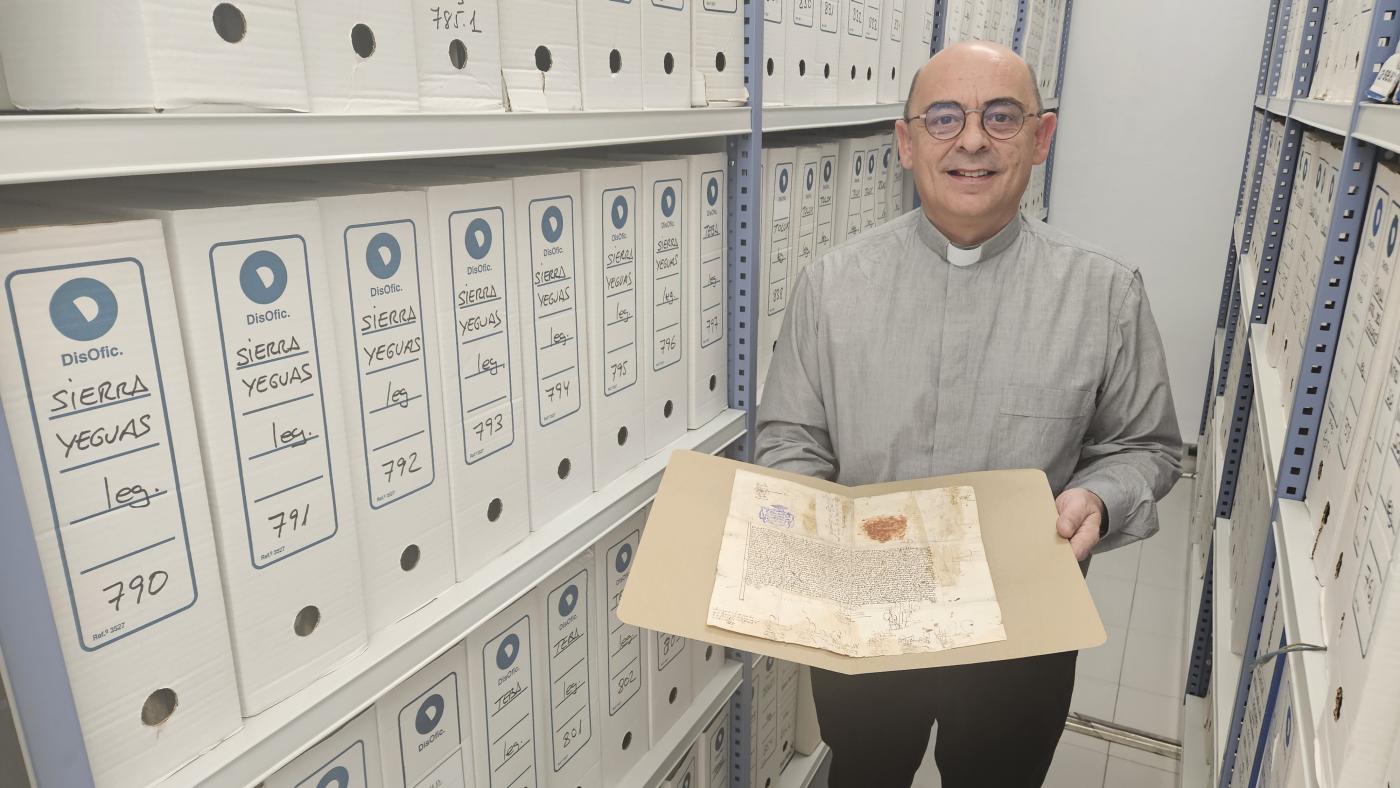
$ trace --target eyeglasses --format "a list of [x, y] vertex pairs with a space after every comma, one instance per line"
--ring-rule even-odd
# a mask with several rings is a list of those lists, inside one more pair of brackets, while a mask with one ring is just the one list
[[905, 118], [910, 123], [922, 119], [924, 127], [934, 139], [945, 141], [958, 137], [965, 128], [967, 115], [976, 113], [981, 115], [982, 128], [988, 136], [1001, 141], [1010, 140], [1020, 133], [1028, 117], [1041, 117], [1045, 112], [1029, 112], [1017, 102], [1009, 100], [996, 100], [979, 109], [967, 109], [956, 103], [937, 103], [929, 107], [923, 114]]

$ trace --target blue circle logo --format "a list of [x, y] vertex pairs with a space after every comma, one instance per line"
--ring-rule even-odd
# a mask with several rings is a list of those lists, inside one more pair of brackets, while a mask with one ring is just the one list
[[624, 544], [619, 550], [615, 560], [615, 567], [617, 572], [624, 572], [628, 571], [633, 555], [632, 545], [628, 544]]
[[673, 187], [668, 186], [664, 190], [661, 196], [661, 207], [663, 215], [669, 218], [673, 215], [676, 207], [676, 193]]
[[442, 695], [434, 694], [425, 700], [418, 710], [415, 721], [415, 729], [421, 735], [427, 735], [437, 728], [442, 719], [445, 708], [445, 701]]
[[115, 295], [107, 285], [93, 278], [81, 277], [67, 281], [56, 289], [51, 298], [49, 309], [51, 320], [56, 329], [65, 336], [75, 341], [88, 342], [102, 337], [114, 326], [118, 313], [118, 305]]
[[579, 596], [579, 591], [577, 585], [570, 585], [563, 593], [559, 600], [558, 607], [558, 611], [561, 616], [568, 616], [573, 612], [577, 604]]
[[1382, 223], [1384, 204], [1384, 197], [1377, 200], [1373, 215], [1372, 225], [1371, 229], [1373, 236], [1379, 233]]
[[338, 765], [326, 772], [317, 784], [317, 788], [349, 788], [350, 784], [350, 776], [348, 770], [343, 766]]
[[690, 788], [692, 780], [692, 774], [686, 773], [681, 783], [681, 788]]
[[627, 222], [629, 210], [626, 198], [620, 195], [614, 198], [612, 205], [612, 222], [615, 228], [620, 230], [623, 229]]
[[1388, 234], [1387, 245], [1387, 255], [1393, 254], [1395, 250], [1397, 241], [1397, 233], [1400, 233], [1400, 216], [1392, 219]]
[[823, 182], [830, 182], [832, 175], [832, 165], [830, 161], [826, 161], [823, 166]]
[[776, 659], [770, 656], [766, 658], [765, 665], [765, 670], [772, 670]]
[[465, 232], [465, 243], [468, 254], [474, 259], [480, 260], [490, 252], [493, 240], [492, 226], [484, 219], [478, 218], [470, 222]]
[[806, 172], [805, 181], [805, 189], [809, 191], [813, 188], [815, 180], [815, 170], [809, 167]]
[[556, 206], [549, 206], [542, 215], [540, 229], [546, 241], [551, 244], [558, 242], [562, 235], [564, 228], [564, 222], [561, 210]]
[[709, 205], [714, 206], [717, 202], [719, 195], [719, 187], [717, 178], [711, 177], [707, 185], [706, 193], [706, 197]]
[[519, 638], [516, 634], [512, 633], [502, 640], [498, 648], [496, 658], [496, 662], [499, 669], [504, 670], [509, 668], [514, 662], [520, 651], [520, 642]]
[[1293, 730], [1292, 726], [1293, 716], [1293, 708], [1290, 706], [1287, 711], [1284, 730], [1284, 746], [1286, 748], [1291, 746], [1291, 738]]
[[868, 158], [868, 172], [875, 172], [875, 158], [873, 152]]
[[863, 158], [857, 157], [855, 160], [855, 173], [858, 177], [862, 172], [862, 166]]
[[399, 268], [402, 255], [399, 243], [395, 236], [386, 232], [379, 232], [369, 242], [366, 248], [366, 264], [369, 271], [376, 277], [382, 280], [388, 279], [394, 276]]
[[721, 729], [715, 732], [713, 739], [713, 747], [716, 752], [722, 751], [725, 743], [725, 731]]
[[779, 172], [778, 182], [779, 193], [786, 193], [789, 185], [789, 172], [785, 169]]
[[257, 304], [270, 304], [278, 300], [284, 292], [288, 282], [286, 266], [278, 255], [268, 250], [258, 250], [245, 259], [240, 271], [240, 285], [246, 297]]
[[891, 162], [891, 157], [892, 153], [891, 149], [886, 149], [883, 154], [883, 166], [888, 168]]

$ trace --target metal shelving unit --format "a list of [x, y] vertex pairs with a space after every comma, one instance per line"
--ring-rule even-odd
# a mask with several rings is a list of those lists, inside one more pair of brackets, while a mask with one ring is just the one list
[[[1212, 404], [1217, 414], [1252, 413], [1254, 427], [1244, 439], [1260, 441], [1274, 503], [1245, 654], [1253, 655], [1260, 635], [1262, 606], [1271, 590], [1275, 564], [1281, 585], [1278, 589], [1287, 641], [1296, 644], [1323, 644], [1320, 589], [1312, 568], [1313, 519], [1304, 500], [1335, 351], [1335, 337], [1345, 311], [1353, 262], [1379, 149], [1400, 151], [1400, 107], [1363, 104], [1362, 93], [1400, 35], [1400, 0], [1380, 0], [1368, 17], [1370, 28], [1352, 102], [1320, 101], [1309, 98], [1328, 3], [1324, 0], [1304, 0], [1295, 9], [1291, 0], [1272, 0], [1254, 105], [1262, 122], [1282, 118], [1285, 138], [1276, 181], [1265, 184], [1260, 177], [1270, 130], [1265, 125], [1262, 143], [1248, 153], [1245, 171], [1257, 173], [1254, 182], [1242, 181], [1237, 213], [1245, 219], [1243, 239], [1230, 239], [1218, 324], [1226, 333], [1213, 347], [1212, 376], [1231, 363], [1232, 299], [1248, 304], [1248, 342], [1233, 355], [1259, 372], [1234, 392], [1215, 391], [1221, 399], [1206, 398], [1203, 430]], [[1255, 330], [1268, 321], [1275, 269], [1283, 244], [1298, 148], [1306, 131], [1324, 132], [1344, 140], [1337, 197], [1331, 213], [1294, 396], [1289, 402], [1276, 375], [1265, 336]], [[1228, 578], [1220, 575], [1221, 552], [1229, 545], [1230, 520], [1215, 520], [1215, 578], [1201, 591], [1209, 604], [1202, 604], [1192, 634], [1196, 641], [1188, 676], [1213, 673], [1215, 743], [1211, 761], [1215, 784], [1225, 788], [1230, 782], [1251, 680], [1278, 681], [1282, 671], [1245, 671], [1220, 634], [1231, 630]], [[1288, 653], [1284, 666], [1292, 686], [1293, 719], [1298, 720], [1304, 785], [1331, 787], [1317, 760], [1315, 722], [1326, 701], [1327, 665], [1325, 652]], [[1282, 65], [1289, 14], [1307, 15], [1294, 29], [1300, 37], [1296, 71], [1284, 75]], [[1218, 477], [1221, 511], [1228, 513], [1238, 470], [1227, 458]], [[1183, 764], [1193, 763], [1188, 725]], [[1260, 211], [1266, 219], [1262, 238], [1253, 235]], [[1214, 630], [1214, 642], [1207, 647], [1199, 633]], [[1272, 724], [1272, 703], [1265, 712], [1264, 731]], [[1188, 697], [1188, 717], [1195, 714]]]
[[[200, 113], [0, 115], [0, 186], [124, 176], [403, 159], [518, 153], [695, 138], [725, 138], [728, 153], [728, 334], [731, 409], [670, 447], [750, 458], [756, 414], [752, 402], [760, 239], [760, 202], [762, 133], [890, 123], [902, 115], [900, 104], [851, 107], [762, 107], [763, 24], [758, 0], [744, 0], [745, 28], [744, 70], [751, 105], [734, 108], [617, 112], [371, 115], [336, 116], [283, 113]], [[379, 697], [592, 544], [654, 496], [670, 449], [643, 463], [411, 615], [376, 634], [365, 651], [270, 710], [244, 720], [244, 728], [158, 785], [248, 788], [371, 705]], [[26, 729], [44, 734], [24, 736], [29, 764], [39, 785], [92, 788], [93, 782], [53, 620], [29, 611], [48, 609], [48, 596], [25, 506], [8, 506], [0, 515], [0, 576], [5, 577], [7, 604], [0, 606], [0, 648], [12, 693], [8, 700]], [[677, 726], [652, 748], [624, 785], [656, 785], [706, 723], [728, 703], [734, 712], [732, 785], [741, 788], [748, 780], [748, 732], [741, 701], [742, 666], [733, 662], [703, 690]], [[6, 425], [0, 419], [0, 500], [23, 501], [15, 456]], [[795, 757], [781, 778], [784, 788], [807, 788], [830, 754], [824, 745], [814, 755]], [[1054, 93], [1045, 108], [1058, 109], [1067, 51], [1072, 0], [1067, 0]], [[933, 49], [941, 48], [945, 0], [936, 3]]]

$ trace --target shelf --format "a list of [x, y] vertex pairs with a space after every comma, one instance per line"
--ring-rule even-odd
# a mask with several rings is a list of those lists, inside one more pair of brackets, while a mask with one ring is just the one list
[[1263, 428], [1263, 448], [1266, 477], [1266, 489], [1277, 491], [1277, 472], [1284, 447], [1288, 409], [1283, 400], [1283, 387], [1276, 370], [1270, 363], [1266, 339], [1261, 336], [1257, 341], [1253, 328], [1259, 324], [1251, 324], [1249, 335], [1249, 344], [1254, 365], [1254, 408], [1260, 417], [1259, 423]]
[[1267, 107], [1268, 111], [1276, 115], [1283, 117], [1287, 116], [1290, 111], [1291, 98], [1287, 96], [1274, 96], [1267, 99]]
[[[749, 133], [750, 108], [729, 108], [608, 112], [449, 114], [445, 113], [336, 115], [276, 113], [184, 114], [47, 114], [0, 116], [0, 184], [145, 174], [396, 159], [506, 153], [633, 143]], [[898, 106], [878, 108], [898, 116]]]
[[1242, 658], [1231, 650], [1233, 597], [1230, 586], [1229, 569], [1230, 520], [1217, 518], [1215, 530], [1215, 555], [1213, 565], [1212, 638], [1213, 656], [1212, 660], [1211, 691], [1214, 701], [1214, 719], [1213, 764], [1222, 764], [1234, 710], [1237, 685], [1243, 662]]
[[[1281, 498], [1279, 502], [1279, 517], [1274, 526], [1281, 591], [1280, 596], [1287, 638], [1290, 643], [1324, 644], [1320, 587], [1316, 581], [1310, 556], [1313, 539], [1312, 519], [1305, 503]], [[1315, 775], [1319, 786], [1329, 785], [1317, 762], [1313, 744], [1316, 740], [1315, 724], [1319, 711], [1326, 706], [1327, 673], [1325, 652], [1298, 652], [1287, 655], [1287, 665], [1293, 685], [1295, 715], [1300, 727], [1300, 745], [1306, 774]]]
[[1293, 102], [1291, 113], [1285, 109], [1284, 113], [1308, 126], [1344, 137], [1350, 128], [1354, 105], [1348, 102], [1321, 101], [1310, 99], [1299, 99]]
[[1268, 110], [1268, 98], [1261, 95], [1256, 95], [1254, 107], [1261, 110]]
[[685, 755], [686, 751], [737, 691], [742, 683], [742, 662], [731, 660], [709, 684], [698, 692], [691, 706], [662, 738], [651, 747], [626, 776], [617, 784], [616, 788], [649, 788], [662, 782]]
[[1363, 104], [1359, 109], [1354, 135], [1357, 139], [1374, 144], [1393, 152], [1400, 152], [1400, 105]]
[[[373, 703], [380, 696], [461, 640], [463, 636], [577, 556], [655, 495], [671, 452], [680, 448], [716, 454], [744, 434], [744, 413], [729, 409], [701, 428], [693, 431], [543, 527], [466, 580], [455, 585], [428, 604], [374, 636], [364, 652], [296, 694], [255, 717], [245, 719], [243, 728], [210, 751], [159, 784], [159, 788], [186, 786], [248, 788]], [[726, 674], [737, 683], [737, 670]]]
[[779, 778], [777, 788], [809, 788], [813, 783], [814, 779], [821, 770], [824, 763], [828, 758], [831, 749], [822, 741], [811, 755], [796, 754], [783, 770]]
[[765, 107], [762, 112], [764, 133], [861, 125], [885, 122], [891, 123], [900, 118], [903, 110], [903, 104], [885, 104], [864, 106], [815, 106]]
[[1209, 762], [1205, 759], [1205, 750], [1208, 746], [1205, 724], [1208, 711], [1207, 700], [1193, 696], [1186, 696], [1182, 713], [1183, 725], [1182, 747], [1177, 786], [1181, 788], [1199, 788], [1210, 784], [1211, 770]]

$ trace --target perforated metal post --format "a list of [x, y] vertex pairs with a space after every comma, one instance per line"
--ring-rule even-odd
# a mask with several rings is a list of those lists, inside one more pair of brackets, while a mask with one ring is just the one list
[[1271, 11], [1271, 17], [1277, 16], [1277, 23], [1272, 32], [1272, 56], [1269, 68], [1267, 82], [1263, 91], [1264, 96], [1273, 96], [1283, 77], [1282, 69], [1287, 41], [1287, 34], [1291, 19], [1294, 4], [1290, 2], [1280, 2]]
[[[1205, 435], [1214, 388], [1214, 375], [1216, 363], [1213, 346], [1208, 374], [1206, 379], [1205, 394], [1202, 410], [1201, 421], [1198, 433], [1198, 437]], [[1209, 458], [1199, 457], [1198, 463], [1206, 461]]]
[[[1302, 39], [1300, 44], [1298, 61], [1293, 77], [1293, 88], [1292, 97], [1297, 98], [1308, 98], [1315, 71], [1316, 61], [1328, 0], [1307, 0], [1306, 16], [1302, 26]], [[1378, 17], [1381, 11], [1378, 6], [1373, 12], [1373, 18]]]
[[1217, 329], [1226, 328], [1232, 302], [1232, 293], [1237, 295], [1238, 289], [1235, 285], [1236, 281], [1238, 257], [1235, 242], [1232, 234], [1218, 311], [1217, 320]]
[[[1305, 496], [1314, 459], [1314, 452], [1345, 308], [1377, 159], [1377, 147], [1349, 136], [1345, 142], [1340, 177], [1330, 222], [1316, 291], [1278, 474], [1280, 497], [1300, 500]], [[1368, 77], [1375, 72], [1394, 49], [1400, 30], [1400, 0], [1379, 0], [1374, 8], [1371, 28], [1357, 86], [1350, 128], [1355, 129]]]
[[1191, 655], [1188, 667], [1185, 694], [1202, 698], [1208, 694], [1213, 660], [1213, 581], [1214, 541], [1212, 537], [1205, 570], [1202, 594], [1197, 615]]
[[1062, 97], [1062, 88], [1068, 54], [1068, 43], [1070, 36], [1073, 0], [1066, 0], [1065, 6], [1060, 45], [1060, 52], [1056, 77], [1054, 85], [1054, 93], [1053, 97], [1058, 99]]
[[1230, 788], [1236, 759], [1246, 703], [1255, 672], [1249, 669], [1249, 658], [1257, 652], [1266, 605], [1273, 576], [1276, 559], [1276, 546], [1271, 527], [1266, 539], [1260, 574], [1256, 586], [1248, 636], [1244, 650], [1246, 658], [1236, 684], [1232, 716], [1225, 742], [1225, 750], [1218, 777], [1218, 788]]
[[[1268, 677], [1270, 685], [1259, 734], [1259, 743], [1256, 747], [1250, 773], [1249, 787], [1257, 786], [1266, 748], [1263, 744], [1269, 740], [1280, 693], [1282, 675], [1286, 665], [1287, 653], [1276, 655], [1271, 664], [1256, 666], [1256, 672]], [[1286, 628], [1275, 643], [1270, 648], [1283, 648], [1288, 642]], [[1256, 675], [1255, 680], [1260, 679]]]
[[1242, 308], [1240, 291], [1231, 281], [1231, 297], [1221, 354], [1218, 365], [1218, 378], [1216, 382], [1215, 397], [1225, 396], [1229, 372], [1234, 357], [1235, 339]]
[[1247, 436], [1254, 394], [1252, 358], [1248, 346], [1246, 346], [1233, 408], [1231, 412], [1231, 424], [1225, 449], [1216, 508], [1216, 517], [1227, 519], [1231, 517], [1235, 492], [1239, 474], [1245, 440]]
[[1270, 57], [1273, 49], [1273, 40], [1275, 35], [1281, 2], [1291, 6], [1291, 2], [1287, 0], [1271, 0], [1266, 26], [1256, 86], [1256, 96], [1265, 96], [1268, 86]]
[[935, 4], [933, 29], [931, 34], [933, 52], [935, 53], [943, 49], [945, 45], [946, 19], [948, 0], [939, 0]]
[[1285, 121], [1281, 156], [1276, 177], [1267, 198], [1269, 203], [1263, 247], [1260, 251], [1254, 302], [1250, 308], [1252, 322], [1260, 323], [1267, 322], [1278, 261], [1282, 252], [1282, 245], [1304, 128], [1298, 120], [1289, 119]]
[[1239, 255], [1248, 254], [1251, 248], [1257, 213], [1261, 195], [1265, 193], [1263, 183], [1264, 163], [1272, 136], [1273, 127], [1266, 113], [1260, 113], [1263, 126], [1257, 148], [1254, 152], [1255, 162], [1252, 170], [1253, 178], [1249, 188], [1249, 200], [1247, 206], [1246, 220], [1240, 242]]
[[1012, 47], [1015, 52], [1023, 55], [1024, 37], [1025, 31], [1028, 21], [1027, 17], [1028, 13], [1028, 0], [1018, 0], [1017, 19], [1013, 35]]
[[762, 159], [762, 81], [760, 74], [763, 29], [762, 4], [757, 0], [744, 0], [745, 55], [744, 70], [750, 105], [750, 133], [727, 138], [727, 244], [728, 248], [727, 289], [729, 380], [729, 407], [744, 410], [746, 432], [726, 450], [729, 458], [751, 461], [756, 433], [756, 395], [759, 383], [755, 378], [757, 367], [754, 350], [757, 346], [757, 297], [761, 248], [759, 218]]

